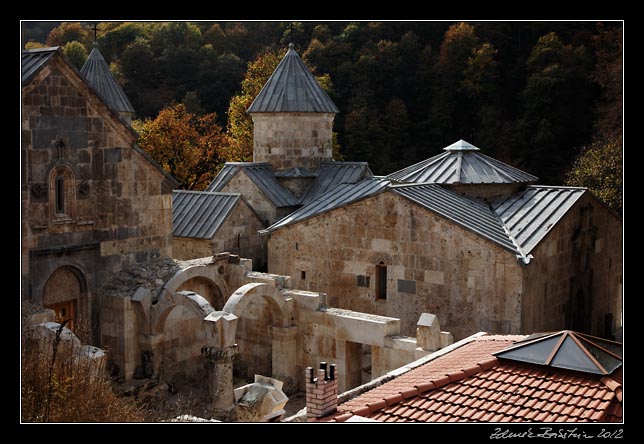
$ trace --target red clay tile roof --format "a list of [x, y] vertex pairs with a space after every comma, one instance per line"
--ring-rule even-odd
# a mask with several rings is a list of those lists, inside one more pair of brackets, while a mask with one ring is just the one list
[[519, 338], [510, 336], [482, 336], [452, 351], [395, 378], [338, 406], [338, 412], [321, 420], [343, 422], [355, 414], [383, 422], [446, 422], [450, 421], [469, 422], [622, 422], [622, 386], [621, 367], [611, 375], [602, 377], [588, 373], [543, 367], [538, 365], [497, 359], [492, 354], [510, 345]]

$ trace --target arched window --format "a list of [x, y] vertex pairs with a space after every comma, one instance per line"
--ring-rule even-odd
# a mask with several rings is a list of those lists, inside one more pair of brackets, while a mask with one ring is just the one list
[[375, 281], [376, 287], [376, 300], [387, 300], [387, 267], [382, 260], [380, 263], [376, 265], [376, 277]]
[[54, 168], [50, 173], [49, 196], [50, 211], [51, 219], [55, 222], [69, 222], [73, 220], [75, 207], [75, 184], [73, 172], [68, 166], [61, 165]]

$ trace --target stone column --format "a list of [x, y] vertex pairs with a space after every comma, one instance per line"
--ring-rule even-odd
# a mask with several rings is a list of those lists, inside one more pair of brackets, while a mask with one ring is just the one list
[[292, 326], [286, 327], [270, 326], [270, 330], [272, 341], [272, 377], [283, 382], [282, 391], [288, 395], [296, 393], [298, 388], [297, 375], [297, 364], [299, 361], [297, 358], [297, 326]]
[[206, 357], [208, 365], [208, 376], [212, 418], [224, 421], [235, 421], [235, 411], [233, 385], [233, 358], [238, 352], [238, 346], [235, 345], [223, 348], [211, 347], [206, 347], [202, 348], [202, 354]]

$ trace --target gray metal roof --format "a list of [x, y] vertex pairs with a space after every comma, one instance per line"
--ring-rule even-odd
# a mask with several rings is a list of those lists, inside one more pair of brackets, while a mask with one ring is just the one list
[[295, 167], [287, 170], [282, 170], [274, 173], [276, 177], [292, 178], [307, 177], [317, 177], [317, 172], [312, 172], [305, 168], [301, 167]]
[[399, 185], [390, 187], [392, 191], [453, 222], [479, 235], [492, 241], [513, 252], [517, 253], [517, 248], [504, 229], [502, 221], [489, 206], [480, 201], [457, 194], [436, 184], [411, 184], [407, 185]]
[[41, 48], [35, 49], [23, 50], [21, 54], [21, 82], [23, 85], [31, 79], [50, 59], [59, 49], [57, 45], [56, 47]]
[[129, 100], [122, 89], [115, 80], [107, 64], [99, 50], [96, 42], [87, 59], [80, 71], [90, 85], [112, 110], [119, 112], [134, 113], [134, 110]]
[[237, 193], [223, 193], [196, 191], [174, 190], [172, 195], [173, 229], [173, 236], [206, 239], [212, 239], [233, 209], [236, 203], [241, 199], [241, 195]]
[[459, 141], [445, 148], [446, 152], [400, 170], [387, 176], [390, 179], [398, 182], [456, 184], [477, 184], [532, 183], [536, 181], [537, 177], [480, 153], [478, 148], [460, 139]]
[[249, 108], [247, 113], [276, 112], [305, 112], [328, 113], [339, 113], [338, 109], [326, 93], [320, 86], [304, 64], [291, 43], [288, 51]]
[[238, 173], [243, 170], [249, 178], [266, 196], [276, 207], [287, 207], [299, 205], [298, 200], [289, 190], [282, 186], [276, 178], [271, 166], [269, 163], [242, 162], [236, 163], [226, 163], [220, 172], [213, 180], [206, 190], [213, 192], [222, 191], [226, 184]]
[[525, 255], [529, 254], [532, 249], [547, 235], [549, 231], [566, 213], [585, 192], [586, 188], [541, 186], [529, 186], [523, 191], [493, 205], [494, 210], [502, 220], [508, 231]]
[[384, 191], [391, 182], [383, 177], [368, 177], [355, 184], [339, 184], [328, 192], [321, 195], [315, 200], [304, 206], [280, 220], [261, 232], [268, 233], [292, 224], [303, 221], [323, 213], [349, 204]]
[[339, 184], [344, 183], [355, 183], [363, 178], [373, 176], [367, 162], [346, 162], [322, 161], [320, 167], [317, 177], [301, 198], [300, 203], [305, 204], [309, 203]]

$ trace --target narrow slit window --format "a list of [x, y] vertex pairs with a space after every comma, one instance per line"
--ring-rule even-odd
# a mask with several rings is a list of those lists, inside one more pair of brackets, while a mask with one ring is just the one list
[[65, 190], [65, 180], [63, 175], [56, 177], [55, 182], [55, 205], [57, 214], [65, 214], [65, 196], [64, 198]]
[[306, 278], [306, 271], [301, 271], [301, 280], [305, 280]]
[[376, 265], [376, 299], [381, 300], [387, 300], [387, 266], [382, 261]]

